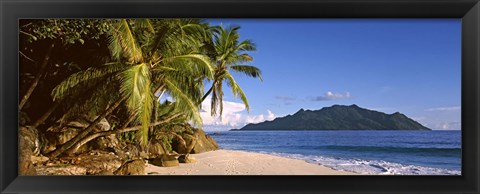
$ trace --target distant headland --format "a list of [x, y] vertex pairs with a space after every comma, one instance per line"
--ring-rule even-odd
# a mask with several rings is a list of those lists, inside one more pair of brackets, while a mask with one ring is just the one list
[[431, 130], [401, 113], [397, 112], [390, 114], [362, 108], [354, 104], [349, 106], [343, 105], [334, 105], [330, 107], [326, 107], [319, 110], [307, 110], [301, 109], [297, 112], [295, 114], [277, 118], [271, 121], [267, 121], [255, 124], [249, 124], [240, 129], [233, 129], [230, 131], [249, 130]]

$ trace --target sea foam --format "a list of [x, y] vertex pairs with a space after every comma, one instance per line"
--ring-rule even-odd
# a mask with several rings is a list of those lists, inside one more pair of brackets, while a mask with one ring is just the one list
[[291, 154], [272, 152], [258, 152], [260, 153], [273, 155], [295, 159], [299, 159], [311, 163], [322, 165], [336, 170], [354, 172], [359, 174], [370, 175], [461, 175], [461, 171], [447, 169], [427, 167], [412, 165], [408, 165], [378, 160], [345, 159], [339, 158], [328, 157], [308, 155], [296, 154]]

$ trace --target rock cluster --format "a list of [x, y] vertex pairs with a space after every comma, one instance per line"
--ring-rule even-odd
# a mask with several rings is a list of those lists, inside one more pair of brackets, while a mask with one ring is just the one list
[[[19, 175], [144, 175], [145, 163], [147, 159], [151, 164], [163, 167], [168, 167], [177, 166], [181, 163], [191, 163], [195, 162], [195, 158], [187, 154], [203, 153], [202, 152], [217, 150], [218, 146], [214, 139], [206, 135], [203, 130], [194, 128], [189, 125], [183, 125], [175, 132], [170, 141], [166, 141], [159, 136], [159, 138], [152, 138], [149, 142], [147, 146], [143, 147], [134, 143], [124, 141], [120, 141], [116, 135], [99, 137], [82, 146], [73, 156], [65, 156], [55, 159], [51, 159], [42, 155], [48, 153], [76, 136], [82, 129], [87, 127], [93, 119], [81, 119], [83, 120], [69, 122], [66, 125], [48, 128], [46, 132], [40, 133], [34, 128], [26, 126], [19, 129]], [[110, 124], [104, 118], [96, 127], [95, 131], [106, 131], [111, 130]]]

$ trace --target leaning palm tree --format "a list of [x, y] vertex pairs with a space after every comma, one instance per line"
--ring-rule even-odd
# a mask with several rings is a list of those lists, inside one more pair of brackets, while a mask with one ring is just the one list
[[[167, 94], [174, 99], [176, 108], [186, 118], [201, 127], [201, 119], [196, 102], [202, 97], [202, 78], [213, 78], [213, 69], [207, 56], [200, 54], [199, 49], [204, 39], [208, 38], [205, 30], [208, 26], [200, 20], [192, 19], [167, 19], [155, 20], [141, 19], [129, 20], [124, 19], [120, 20], [112, 20], [112, 29], [110, 33], [110, 41], [109, 48], [114, 61], [100, 67], [90, 68], [72, 75], [55, 88], [52, 93], [56, 101], [64, 98], [80, 84], [93, 80], [108, 79], [113, 86], [117, 85], [118, 91], [107, 90], [119, 98], [104, 112], [110, 111], [124, 101], [133, 122], [141, 125], [138, 137], [142, 145], [146, 145], [148, 141], [148, 131], [149, 125], [152, 121], [152, 113], [158, 111], [158, 106], [154, 102], [159, 101], [163, 94]], [[87, 135], [90, 131], [84, 131], [81, 137], [77, 137], [66, 143], [63, 150], [68, 149]], [[59, 152], [50, 156], [58, 156]], [[101, 116], [106, 116], [102, 112]]]
[[240, 28], [239, 26], [231, 26], [225, 29], [222, 26], [212, 27], [213, 34], [213, 38], [210, 49], [206, 52], [214, 62], [215, 67], [213, 81], [212, 85], [202, 98], [201, 103], [212, 93], [211, 102], [211, 113], [214, 117], [219, 111], [220, 119], [223, 112], [223, 86], [224, 82], [230, 87], [234, 96], [240, 98], [248, 111], [249, 107], [248, 101], [246, 96], [231, 74], [230, 71], [246, 74], [248, 76], [261, 79], [261, 71], [256, 67], [244, 64], [252, 61], [254, 58], [245, 52], [256, 50], [255, 44], [250, 40], [239, 41], [240, 37], [238, 32]]

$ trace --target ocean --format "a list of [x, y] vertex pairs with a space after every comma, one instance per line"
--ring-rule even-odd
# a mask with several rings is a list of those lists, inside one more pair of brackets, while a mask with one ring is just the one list
[[461, 175], [461, 131], [445, 131], [435, 130], [431, 131], [391, 130], [376, 131], [372, 130], [343, 130], [339, 131], [236, 131], [208, 132], [218, 143], [221, 149], [238, 150], [268, 154], [304, 160], [310, 163], [320, 164], [338, 170], [349, 171], [362, 174], [393, 175]]

